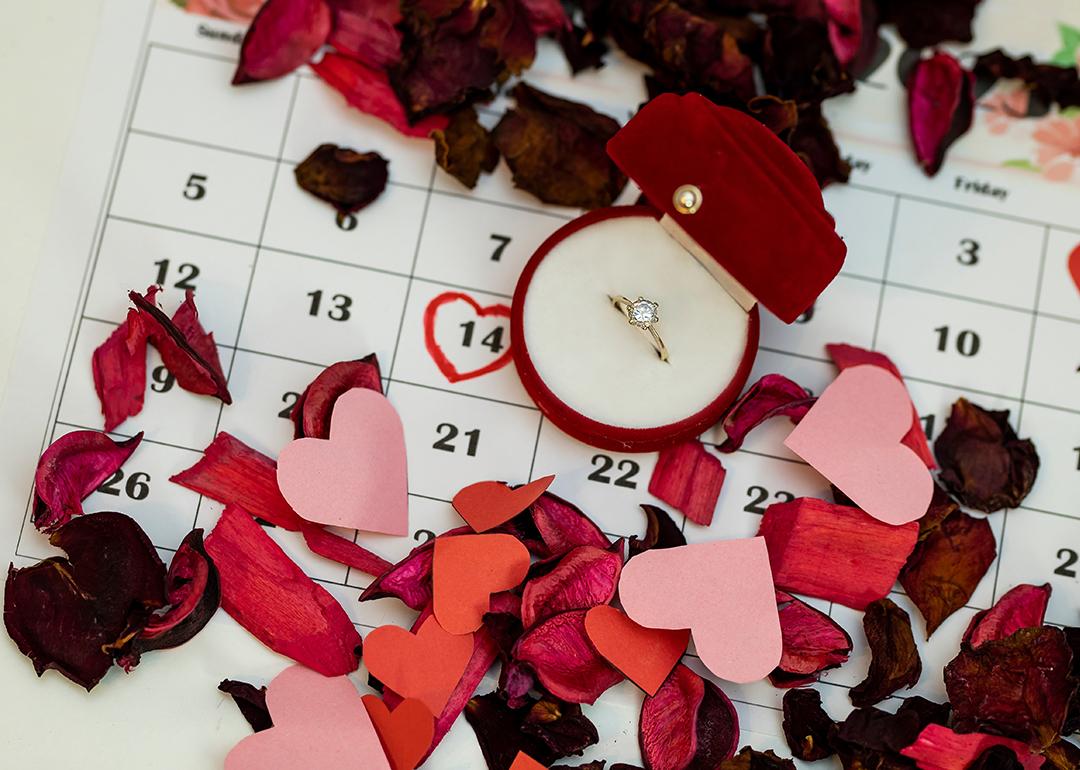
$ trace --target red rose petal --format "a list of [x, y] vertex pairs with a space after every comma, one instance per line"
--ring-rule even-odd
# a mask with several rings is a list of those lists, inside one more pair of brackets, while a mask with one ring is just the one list
[[878, 521], [857, 508], [837, 505], [811, 498], [800, 498], [790, 502], [770, 505], [764, 515], [757, 534], [765, 537], [775, 582], [778, 588], [838, 602], [854, 609], [863, 609], [870, 603], [887, 595], [916, 543], [919, 529], [917, 521], [896, 527]]
[[734, 707], [723, 692], [713, 684], [703, 679], [684, 665], [678, 664], [656, 694], [644, 699], [639, 726], [639, 740], [645, 765], [650, 770], [683, 770], [688, 767], [715, 768], [724, 760], [733, 756], [739, 740], [739, 723]]
[[146, 381], [147, 328], [140, 313], [134, 309], [129, 309], [126, 320], [94, 351], [92, 358], [92, 370], [95, 387], [104, 418], [104, 430], [111, 431], [129, 417], [137, 415], [143, 409]]
[[815, 681], [819, 673], [840, 666], [848, 660], [852, 647], [851, 637], [831, 617], [785, 592], [776, 593], [783, 643], [781, 660], [777, 668], [769, 677], [773, 686], [786, 688], [801, 686]]
[[379, 576], [391, 568], [392, 564], [355, 542], [329, 531], [322, 526], [301, 520], [301, 532], [309, 549], [314, 553], [328, 559], [351, 567], [371, 576]]
[[969, 767], [983, 752], [994, 746], [1004, 746], [1014, 751], [1017, 759], [1026, 770], [1039, 770], [1043, 764], [1043, 757], [1032, 753], [1024, 743], [997, 736], [978, 733], [959, 734], [942, 725], [930, 724], [925, 727], [914, 744], [901, 750], [901, 754], [915, 760], [921, 770], [952, 770]]
[[75, 431], [63, 435], [49, 446], [39, 459], [35, 474], [33, 517], [34, 524], [40, 531], [48, 533], [75, 517], [83, 513], [81, 502], [121, 467], [140, 444], [143, 432], [123, 442], [116, 442], [105, 434], [97, 431]]
[[585, 610], [575, 610], [552, 616], [527, 632], [519, 639], [514, 649], [514, 658], [530, 666], [546, 689], [558, 698], [574, 703], [592, 703], [607, 690], [624, 679], [623, 675], [615, 669], [598, 653], [589, 640], [585, 628]]
[[444, 115], [432, 115], [410, 125], [405, 111], [391, 85], [388, 77], [384, 72], [372, 69], [347, 57], [327, 52], [320, 61], [311, 65], [313, 71], [332, 87], [343, 95], [349, 104], [363, 112], [385, 121], [407, 136], [426, 137], [433, 131], [445, 129], [450, 121]]
[[[903, 382], [903, 379], [899, 371], [888, 357], [881, 353], [845, 344], [827, 344], [826, 349], [834, 364], [842, 371], [849, 367], [866, 364], [884, 368]], [[913, 417], [912, 427], [901, 441], [920, 457], [929, 469], [934, 469], [936, 464], [925, 434], [921, 420], [913, 403], [912, 407]]]
[[232, 81], [235, 85], [277, 78], [287, 74], [309, 61], [330, 36], [333, 18], [326, 0], [267, 0], [252, 21], [243, 40], [238, 67]]
[[295, 438], [309, 437], [328, 439], [333, 408], [338, 398], [344, 393], [354, 388], [366, 388], [382, 393], [381, 373], [377, 356], [372, 354], [362, 359], [338, 362], [326, 368], [305, 388], [292, 409], [291, 416], [295, 426]]
[[560, 0], [520, 0], [525, 8], [532, 31], [538, 37], [563, 30], [571, 29], [572, 25]]
[[357, 59], [372, 68], [384, 70], [396, 65], [401, 59], [401, 34], [395, 27], [402, 19], [399, 0], [330, 0], [329, 4], [333, 15], [333, 26], [328, 43], [340, 52]]
[[1043, 625], [1045, 614], [1052, 591], [1049, 583], [1039, 586], [1024, 584], [1017, 585], [1002, 596], [992, 608], [978, 612], [972, 619], [963, 637], [964, 642], [976, 649], [986, 642], [1003, 639], [1023, 628], [1034, 628]]
[[649, 493], [684, 513], [692, 521], [704, 527], [711, 524], [726, 473], [719, 459], [707, 451], [701, 441], [691, 440], [660, 451], [649, 485]]
[[791, 380], [778, 374], [767, 374], [754, 383], [726, 413], [721, 423], [726, 435], [724, 442], [718, 446], [718, 451], [725, 453], [734, 452], [742, 446], [746, 436], [751, 430], [772, 417], [787, 416], [795, 425], [804, 416], [816, 400], [809, 392]]
[[544, 492], [528, 510], [533, 522], [538, 531], [547, 550], [546, 556], [560, 556], [578, 546], [591, 545], [604, 549], [610, 547], [611, 543], [597, 525], [577, 507], [549, 492]]
[[615, 594], [622, 566], [622, 556], [618, 553], [593, 546], [581, 546], [566, 554], [550, 572], [526, 582], [522, 597], [521, 620], [527, 630], [550, 616], [569, 610], [588, 609], [598, 605], [609, 603]]
[[974, 107], [974, 75], [963, 68], [959, 61], [948, 53], [938, 52], [927, 59], [922, 59], [916, 64], [907, 81], [909, 122], [916, 158], [926, 173], [931, 177], [939, 171], [949, 146], [970, 129]]
[[221, 577], [222, 606], [229, 615], [268, 647], [327, 676], [343, 675], [357, 670], [361, 638], [341, 605], [323, 588], [306, 575], [265, 532], [244, 509], [229, 504], [206, 542], [206, 549], [217, 566]]

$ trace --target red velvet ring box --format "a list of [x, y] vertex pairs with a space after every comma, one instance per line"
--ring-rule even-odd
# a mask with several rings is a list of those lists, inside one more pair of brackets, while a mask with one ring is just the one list
[[[817, 182], [804, 164], [779, 138], [753, 118], [695, 95], [666, 95], [650, 101], [608, 144], [608, 154], [641, 189], [649, 205], [611, 207], [593, 211], [563, 226], [542, 244], [524, 268], [513, 296], [511, 326], [513, 358], [523, 385], [546, 416], [563, 431], [588, 444], [616, 451], [652, 451], [701, 434], [719, 419], [745, 386], [757, 351], [759, 334], [758, 302], [788, 324], [809, 308], [842, 267], [846, 249], [825, 209]], [[612, 303], [610, 296], [643, 297], [659, 304], [657, 329], [669, 350], [669, 361], [660, 360], [647, 332], [632, 325]]]

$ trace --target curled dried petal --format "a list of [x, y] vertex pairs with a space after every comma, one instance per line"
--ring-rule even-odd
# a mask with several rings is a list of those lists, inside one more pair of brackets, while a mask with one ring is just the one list
[[267, 0], [249, 26], [242, 45], [239, 64], [232, 82], [236, 85], [277, 78], [287, 74], [307, 62], [328, 39], [332, 25], [332, 15], [326, 0]]
[[354, 388], [366, 388], [383, 393], [380, 367], [376, 354], [371, 354], [361, 359], [338, 362], [325, 369], [304, 389], [290, 413], [295, 427], [294, 438], [311, 437], [325, 439], [329, 438], [332, 412], [338, 398], [346, 392]]
[[1027, 584], [1020, 584], [1011, 589], [1000, 598], [992, 608], [978, 612], [972, 619], [962, 640], [973, 648], [977, 648], [986, 642], [1003, 639], [1023, 628], [1033, 628], [1042, 626], [1052, 590], [1049, 583], [1038, 586]]
[[956, 58], [944, 52], [937, 52], [929, 58], [918, 61], [907, 79], [909, 124], [917, 161], [929, 176], [935, 175], [940, 169], [949, 147], [971, 127], [974, 109], [974, 76], [964, 69]]
[[649, 493], [679, 510], [692, 521], [703, 526], [710, 526], [726, 474], [720, 459], [707, 451], [702, 443], [695, 439], [661, 449], [649, 483]]
[[473, 107], [468, 106], [455, 111], [450, 117], [449, 125], [444, 129], [433, 132], [436, 160], [440, 167], [470, 189], [475, 187], [481, 173], [491, 173], [498, 163], [499, 153], [490, 134], [479, 122], [477, 114]]
[[266, 685], [256, 689], [252, 684], [240, 681], [225, 679], [218, 686], [219, 690], [231, 696], [237, 707], [254, 732], [259, 732], [273, 726], [273, 722], [266, 703]]
[[400, 0], [330, 0], [329, 4], [333, 15], [333, 26], [328, 43], [340, 52], [357, 59], [374, 69], [386, 69], [397, 64], [401, 58], [401, 32], [395, 27], [402, 19]]
[[550, 572], [527, 581], [522, 596], [522, 621], [526, 629], [532, 628], [537, 623], [555, 614], [569, 610], [589, 609], [600, 604], [608, 604], [615, 595], [622, 566], [622, 557], [619, 553], [593, 546], [581, 546], [568, 552]]
[[585, 748], [598, 742], [599, 736], [596, 728], [576, 704], [564, 703], [552, 697], [536, 698], [528, 697], [522, 706], [511, 707], [496, 692], [471, 698], [465, 708], [465, 718], [475, 732], [489, 770], [508, 770], [520, 751], [545, 765], [567, 756], [582, 754]]
[[605, 549], [612, 544], [597, 525], [577, 507], [549, 492], [544, 492], [527, 512], [547, 549], [546, 556], [561, 556], [577, 546], [590, 545]]
[[623, 680], [623, 675], [607, 663], [589, 641], [584, 622], [586, 610], [575, 610], [552, 616], [528, 631], [519, 640], [514, 651], [515, 659], [530, 666], [546, 689], [558, 698], [573, 703], [592, 703], [608, 689]]
[[972, 23], [976, 9], [982, 0], [881, 0], [882, 22], [894, 24], [904, 41], [913, 48], [925, 48], [947, 41], [968, 42], [972, 41]]
[[628, 545], [629, 556], [632, 557], [645, 551], [655, 548], [659, 549], [676, 547], [686, 545], [686, 539], [679, 527], [675, 524], [669, 514], [660, 507], [642, 503], [641, 508], [646, 515], [647, 523], [645, 535], [641, 539], [634, 536], [630, 538]]
[[678, 664], [655, 695], [646, 697], [643, 703], [639, 726], [639, 741], [645, 765], [649, 770], [682, 770], [688, 767], [717, 767], [721, 761], [734, 755], [739, 735], [738, 717], [733, 706], [724, 693], [715, 685], [703, 679], [684, 665]]
[[148, 337], [148, 329], [139, 312], [129, 308], [127, 317], [94, 352], [92, 358], [92, 371], [96, 392], [101, 406], [105, 431], [111, 431], [129, 417], [137, 415], [143, 409], [146, 383], [146, 357]]
[[768, 374], [759, 379], [732, 406], [724, 416], [721, 423], [726, 438], [718, 447], [719, 451], [727, 453], [733, 452], [740, 448], [750, 431], [772, 417], [786, 416], [796, 425], [816, 401], [809, 392], [791, 380], [779, 374]]
[[866, 707], [878, 703], [901, 687], [911, 688], [918, 682], [922, 671], [921, 660], [913, 637], [909, 615], [887, 597], [871, 603], [866, 609], [863, 620], [864, 627], [872, 657], [866, 679], [851, 690], [850, 697], [853, 704], [858, 707]]
[[783, 643], [781, 660], [777, 668], [768, 677], [775, 687], [797, 687], [813, 682], [821, 672], [840, 666], [847, 661], [852, 649], [852, 640], [845, 630], [836, 623], [831, 617], [785, 592], [778, 591], [776, 595]]
[[726, 760], [717, 766], [717, 770], [795, 770], [795, 766], [792, 760], [780, 757], [770, 750], [763, 752], [756, 751], [750, 747], [744, 747], [739, 753], [730, 759]]
[[331, 144], [323, 144], [318, 147], [293, 170], [298, 186], [316, 197], [333, 205], [342, 216], [357, 212], [376, 200], [385, 189], [388, 179], [388, 161], [376, 152], [361, 152]]
[[805, 761], [816, 761], [830, 756], [835, 752], [829, 741], [830, 732], [834, 729], [834, 722], [823, 709], [820, 694], [815, 689], [793, 689], [785, 693], [783, 700], [783, 730], [789, 747], [796, 758]]

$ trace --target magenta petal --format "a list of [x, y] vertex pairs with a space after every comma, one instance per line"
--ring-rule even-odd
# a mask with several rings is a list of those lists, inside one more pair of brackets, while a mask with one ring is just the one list
[[1003, 595], [992, 608], [978, 612], [972, 619], [962, 639], [973, 648], [977, 648], [986, 642], [1003, 639], [1023, 628], [1034, 628], [1042, 625], [1052, 589], [1048, 583], [1038, 586], [1021, 583]]
[[623, 675], [608, 664], [592, 645], [585, 630], [585, 610], [576, 610], [559, 614], [549, 618], [525, 633], [514, 648], [514, 659], [529, 665], [547, 690], [560, 699], [574, 703], [592, 703], [608, 689], [624, 679]]
[[287, 74], [310, 60], [329, 37], [332, 25], [331, 11], [325, 0], [267, 0], [249, 26], [242, 45], [239, 64], [232, 82], [236, 85], [277, 78]]
[[566, 554], [553, 570], [526, 583], [522, 596], [521, 618], [525, 629], [532, 628], [536, 623], [561, 612], [577, 609], [589, 609], [600, 604], [606, 604], [614, 597], [622, 567], [622, 558], [620, 554], [593, 546], [580, 546]]
[[141, 432], [130, 439], [117, 443], [105, 434], [97, 431], [74, 431], [59, 438], [48, 447], [39, 460], [35, 474], [33, 517], [35, 526], [43, 532], [51, 532], [74, 517], [83, 513], [81, 502], [122, 466], [139, 445], [143, 436]]
[[778, 605], [783, 643], [781, 662], [769, 678], [775, 687], [796, 687], [813, 682], [821, 672], [841, 665], [847, 661], [852, 648], [852, 639], [831, 617], [785, 592], [778, 591], [776, 595]]
[[548, 551], [548, 556], [561, 556], [577, 546], [591, 545], [604, 549], [610, 547], [611, 543], [597, 525], [575, 506], [549, 492], [544, 492], [529, 510], [534, 523]]
[[982, 753], [993, 746], [1003, 746], [1012, 750], [1025, 770], [1039, 770], [1043, 765], [1044, 757], [1032, 753], [1024, 743], [1003, 737], [978, 733], [959, 734], [942, 725], [930, 724], [925, 727], [912, 745], [902, 749], [901, 754], [915, 760], [921, 770], [947, 770], [970, 767]]
[[860, 50], [863, 38], [863, 23], [862, 14], [863, 0], [822, 0], [828, 17], [828, 34], [831, 46], [840, 64], [847, 68], [854, 61]]
[[530, 26], [535, 36], [539, 37], [549, 34], [571, 29], [572, 25], [560, 0], [521, 0], [527, 14]]
[[907, 81], [910, 129], [917, 160], [927, 174], [933, 176], [941, 168], [948, 147], [969, 129], [972, 122], [974, 99], [974, 75], [964, 69], [956, 58], [944, 52], [936, 52], [932, 57], [918, 61]]
[[645, 697], [642, 707], [639, 728], [639, 738], [642, 756], [648, 770], [683, 770], [687, 768], [717, 768], [723, 760], [733, 757], [739, 738], [739, 725], [736, 711], [727, 696], [715, 685], [703, 679], [684, 665], [678, 664], [654, 696]]
[[305, 389], [296, 402], [291, 413], [295, 428], [295, 438], [308, 437], [328, 439], [332, 412], [338, 398], [344, 393], [354, 388], [366, 388], [382, 393], [382, 385], [379, 363], [375, 353], [361, 359], [335, 363], [323, 370]]
[[[420, 611], [431, 604], [433, 596], [432, 587], [432, 573], [435, 539], [432, 538], [416, 547], [400, 561], [378, 576], [360, 595], [359, 601], [367, 601], [390, 597], [396, 597], [413, 610]], [[473, 532], [470, 527], [464, 526], [443, 533], [440, 538]]]
[[94, 352], [92, 358], [92, 372], [96, 391], [104, 418], [104, 430], [111, 431], [129, 417], [137, 415], [143, 409], [146, 379], [147, 328], [139, 312], [130, 308], [126, 319]]
[[740, 448], [750, 431], [773, 416], [788, 416], [794, 424], [799, 422], [816, 400], [809, 392], [791, 380], [778, 374], [767, 374], [754, 383], [726, 413], [721, 423], [726, 435], [724, 442], [718, 446], [718, 452], [731, 453]]
[[661, 450], [648, 487], [649, 493], [679, 510], [695, 523], [704, 526], [711, 524], [726, 472], [718, 458], [707, 451], [702, 443], [694, 439]]
[[353, 57], [376, 69], [386, 70], [400, 62], [402, 34], [394, 26], [402, 21], [400, 0], [330, 0], [330, 6], [333, 13], [333, 27], [328, 43], [340, 52]]

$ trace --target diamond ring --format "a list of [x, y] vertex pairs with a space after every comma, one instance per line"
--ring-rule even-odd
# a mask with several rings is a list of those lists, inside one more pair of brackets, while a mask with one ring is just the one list
[[635, 301], [621, 295], [609, 295], [610, 300], [615, 308], [626, 317], [629, 324], [637, 327], [649, 333], [658, 356], [663, 361], [667, 362], [669, 357], [667, 348], [655, 327], [660, 320], [658, 313], [659, 307], [658, 303], [639, 296]]

